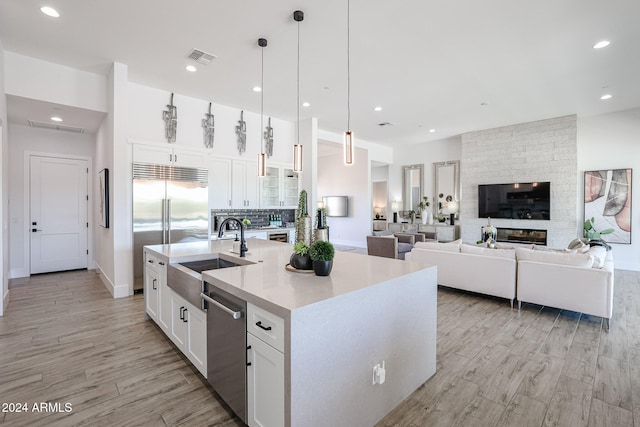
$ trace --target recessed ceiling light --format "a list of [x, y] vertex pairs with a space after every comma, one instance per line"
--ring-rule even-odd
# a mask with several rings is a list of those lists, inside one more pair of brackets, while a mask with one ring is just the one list
[[303, 102], [302, 105], [304, 107], [309, 107], [310, 105], [310, 103], [308, 102]]
[[62, 122], [63, 120], [63, 119], [57, 116], [52, 116], [50, 119], [53, 121], [58, 122]]
[[44, 6], [40, 8], [41, 12], [51, 17], [58, 18], [60, 15], [54, 8], [46, 6]]
[[253, 91], [256, 92], [261, 92], [261, 87], [257, 86], [255, 86], [254, 88], [253, 86]]
[[607, 100], [613, 97], [612, 96], [611, 94], [606, 94], [600, 97], [601, 100]]
[[187, 65], [185, 68], [186, 70], [190, 72], [194, 72], [197, 71], [196, 67], [192, 65]]
[[432, 128], [432, 129], [429, 130], [430, 133], [435, 133], [436, 131], [436, 130]]
[[600, 49], [608, 46], [611, 43], [608, 41], [604, 40], [596, 43], [593, 47], [595, 49]]
[[380, 106], [376, 106], [374, 109], [374, 111], [381, 111], [382, 109], [382, 107]]

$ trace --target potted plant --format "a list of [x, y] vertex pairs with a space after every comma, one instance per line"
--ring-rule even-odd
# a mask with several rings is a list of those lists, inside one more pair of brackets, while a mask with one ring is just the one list
[[328, 276], [331, 272], [334, 255], [335, 253], [333, 245], [329, 242], [320, 240], [313, 243], [310, 248], [309, 253], [312, 261], [313, 269], [316, 275], [321, 276]]
[[591, 240], [600, 240], [602, 235], [610, 234], [616, 231], [612, 228], [609, 228], [602, 231], [597, 231], [594, 226], [595, 218], [594, 217], [587, 219], [584, 223], [584, 237], [588, 238]]
[[311, 259], [309, 253], [309, 246], [303, 241], [299, 241], [294, 246], [294, 252], [290, 258], [290, 265], [294, 268], [301, 270], [310, 270], [313, 268]]

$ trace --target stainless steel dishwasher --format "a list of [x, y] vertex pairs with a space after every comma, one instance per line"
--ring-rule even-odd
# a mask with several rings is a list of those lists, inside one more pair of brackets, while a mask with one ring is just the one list
[[247, 382], [246, 373], [247, 354], [246, 337], [246, 301], [219, 289], [209, 283], [203, 282], [204, 291], [200, 294], [203, 301], [203, 307], [207, 312], [207, 362], [208, 382], [243, 422], [247, 423], [247, 403], [246, 386]]

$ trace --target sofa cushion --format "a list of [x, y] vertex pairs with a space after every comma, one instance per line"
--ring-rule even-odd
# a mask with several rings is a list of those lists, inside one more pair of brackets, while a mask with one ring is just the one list
[[535, 244], [531, 246], [533, 250], [540, 251], [555, 252], [568, 254], [583, 253], [585, 252], [579, 251], [576, 249], [568, 249], [558, 248], [560, 249], [546, 247], [548, 246], [536, 245]]
[[607, 252], [606, 248], [602, 246], [593, 246], [588, 250], [588, 254], [592, 255], [594, 260], [593, 264], [593, 268], [603, 268], [606, 260]]
[[511, 259], [516, 259], [515, 250], [511, 249], [492, 249], [470, 244], [464, 243], [460, 245], [460, 252], [463, 253], [488, 256], [508, 258]]
[[376, 236], [394, 236], [394, 232], [390, 230], [384, 230], [382, 231], [373, 231], [373, 235]]
[[571, 250], [573, 249], [580, 253], [587, 253], [589, 250], [590, 246], [588, 243], [588, 239], [584, 238], [580, 238], [582, 239], [575, 239], [570, 242], [567, 249]]
[[591, 268], [593, 264], [593, 256], [589, 254], [583, 254], [577, 253], [575, 254], [550, 251], [544, 251], [521, 248], [516, 248], [515, 252], [518, 261], [531, 261], [547, 263], [580, 267], [587, 268]]
[[414, 246], [415, 248], [441, 251], [454, 252], [460, 252], [460, 241], [455, 241], [447, 243], [429, 242], [416, 242]]

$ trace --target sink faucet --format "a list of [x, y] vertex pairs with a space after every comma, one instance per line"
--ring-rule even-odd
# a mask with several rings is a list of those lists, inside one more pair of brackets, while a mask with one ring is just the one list
[[234, 221], [237, 223], [240, 228], [241, 235], [240, 246], [240, 257], [245, 257], [247, 250], [246, 242], [244, 234], [245, 227], [241, 220], [235, 217], [228, 217], [222, 221], [222, 222], [219, 226], [219, 230], [218, 237], [221, 238], [224, 233], [224, 229], [227, 223], [227, 222]]

